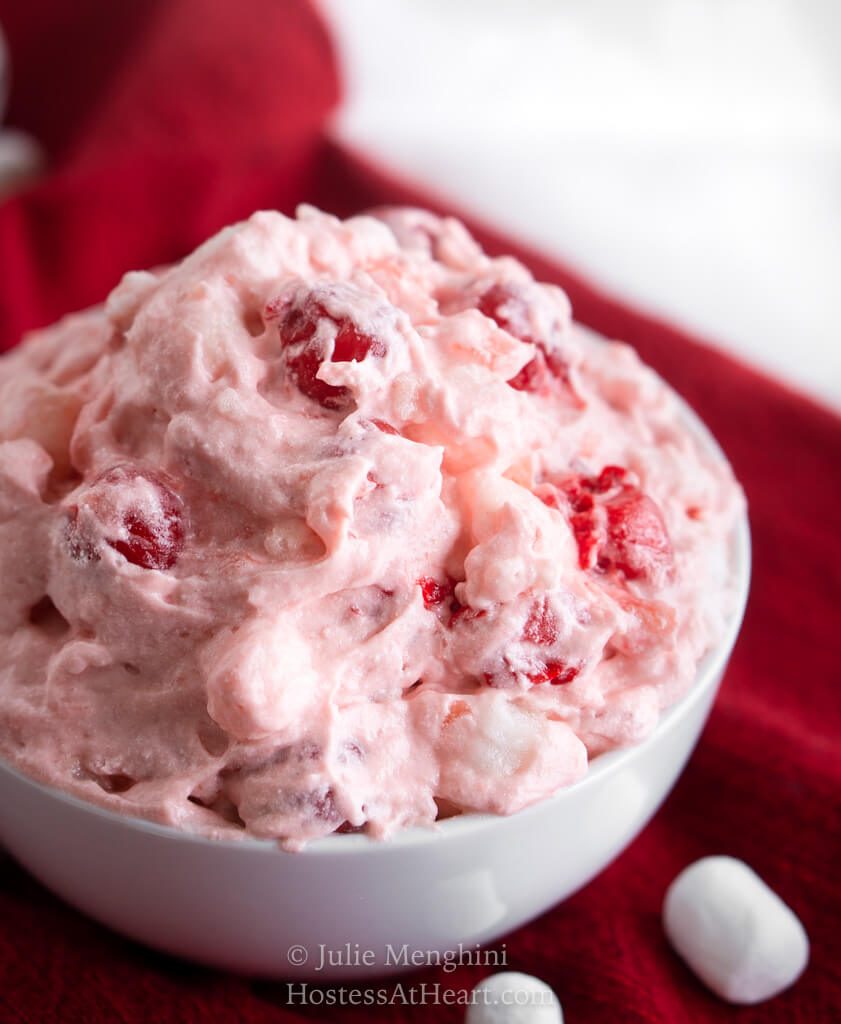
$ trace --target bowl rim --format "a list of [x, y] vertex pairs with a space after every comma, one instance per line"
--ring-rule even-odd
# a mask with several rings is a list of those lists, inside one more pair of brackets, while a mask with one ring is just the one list
[[[0, 758], [0, 771], [74, 809], [97, 816], [130, 829], [161, 838], [225, 849], [309, 857], [331, 854], [381, 854], [443, 842], [448, 838], [464, 837], [544, 812], [633, 762], [665, 735], [699, 703], [710, 688], [717, 685], [735, 644], [743, 621], [750, 587], [751, 569], [751, 541], [748, 514], [745, 506], [730, 538], [736, 600], [724, 634], [717, 645], [708, 650], [699, 663], [694, 681], [683, 696], [663, 712], [652, 733], [639, 743], [606, 751], [589, 760], [586, 774], [570, 785], [509, 815], [468, 812], [426, 825], [410, 826], [383, 840], [362, 833], [332, 834], [307, 842], [302, 852], [284, 850], [277, 839], [264, 839], [247, 835], [216, 838], [106, 807], [35, 779]], [[675, 399], [688, 428], [715, 458], [729, 465], [727, 458], [711, 431], [687, 402], [670, 384], [663, 382]], [[600, 338], [595, 332], [576, 324], [583, 333]]]

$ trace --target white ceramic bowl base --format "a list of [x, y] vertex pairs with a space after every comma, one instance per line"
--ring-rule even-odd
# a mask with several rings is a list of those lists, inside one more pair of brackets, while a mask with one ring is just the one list
[[[378, 976], [407, 969], [402, 952], [396, 963], [389, 950], [445, 951], [493, 941], [567, 897], [601, 871], [640, 831], [675, 783], [703, 728], [740, 626], [748, 589], [750, 558], [747, 520], [742, 521], [734, 539], [733, 562], [739, 585], [739, 606], [720, 645], [704, 659], [690, 693], [666, 713], [650, 738], [640, 745], [597, 757], [584, 780], [513, 816], [466, 815], [443, 821], [438, 829], [411, 829], [384, 843], [359, 835], [336, 835], [313, 843], [302, 853], [287, 853], [272, 843], [253, 840], [213, 841], [110, 812], [39, 784], [0, 764], [0, 840], [15, 858], [58, 896], [110, 927], [154, 947], [201, 962], [256, 975], [324, 980]], [[318, 969], [322, 949], [339, 950], [346, 944], [375, 954], [374, 964]], [[690, 410], [688, 422], [718, 451], [714, 441]]]
[[[546, 910], [592, 879], [636, 836], [675, 783], [705, 723], [739, 627], [739, 615], [726, 642], [705, 660], [692, 691], [667, 713], [651, 737], [641, 745], [598, 757], [583, 780], [548, 800], [509, 817], [466, 816], [445, 821], [437, 831], [413, 829], [381, 844], [362, 835], [328, 836], [299, 853], [282, 852], [275, 844], [255, 841], [212, 841], [115, 814], [35, 783], [0, 764], [0, 838], [10, 853], [57, 895], [112, 928], [159, 949], [210, 964], [258, 975], [323, 979], [374, 976], [406, 968], [389, 960], [388, 946], [428, 952], [492, 941]], [[375, 965], [317, 970], [321, 947], [340, 950], [346, 942], [376, 953]], [[306, 949], [307, 963], [289, 963], [292, 946]], [[747, 529], [740, 538], [743, 561], [747, 560]]]

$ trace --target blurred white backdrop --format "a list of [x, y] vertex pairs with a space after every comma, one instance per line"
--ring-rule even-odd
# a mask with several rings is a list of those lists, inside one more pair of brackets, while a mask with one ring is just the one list
[[569, 262], [615, 293], [692, 329], [841, 409], [841, 0], [320, 0], [338, 41], [348, 94], [335, 126], [336, 134], [463, 208]]

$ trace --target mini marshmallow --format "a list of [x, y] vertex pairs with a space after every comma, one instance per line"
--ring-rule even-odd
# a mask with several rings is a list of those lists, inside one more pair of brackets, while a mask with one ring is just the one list
[[466, 1014], [466, 1024], [563, 1024], [563, 1015], [561, 1006], [551, 987], [534, 977], [520, 972], [503, 972], [488, 977], [476, 986], [471, 994], [471, 1003]]
[[754, 1004], [770, 998], [788, 987], [800, 976], [808, 961], [809, 943], [803, 926], [792, 911], [746, 863], [732, 857], [710, 856], [697, 861], [679, 874], [667, 891], [663, 908], [663, 924], [665, 932], [675, 949], [707, 986], [728, 1002], [740, 1004]]

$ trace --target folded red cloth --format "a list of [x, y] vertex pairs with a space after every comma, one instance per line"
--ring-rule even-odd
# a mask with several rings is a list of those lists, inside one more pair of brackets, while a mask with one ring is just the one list
[[[841, 838], [837, 622], [841, 605], [841, 420], [805, 399], [665, 324], [610, 300], [566, 268], [474, 224], [489, 249], [516, 253], [539, 277], [566, 287], [579, 319], [602, 333], [629, 341], [692, 403], [718, 435], [749, 495], [754, 545], [754, 584], [745, 626], [708, 729], [678, 788], [642, 836], [587, 889], [505, 940], [510, 968], [540, 975], [559, 992], [569, 1022], [695, 1022], [732, 1019], [737, 1013], [706, 992], [669, 949], [661, 933], [658, 912], [666, 885], [688, 861], [708, 853], [728, 853], [746, 859], [799, 912], [813, 940], [812, 963], [796, 987], [764, 1006], [737, 1011], [739, 1022], [827, 1022], [841, 1019], [841, 976], [834, 952], [841, 915]], [[324, 26], [304, 1], [159, 0], [140, 5], [93, 0], [44, 0], [37, 6], [2, 0], [0, 11], [15, 67], [10, 122], [37, 135], [49, 150], [53, 169], [28, 191], [0, 207], [0, 344], [8, 348], [24, 330], [101, 299], [124, 271], [176, 259], [221, 225], [263, 206], [289, 210], [301, 199], [346, 214], [389, 201], [442, 207], [441, 201], [400, 183], [325, 138], [325, 122], [339, 95], [335, 62]], [[29, 1022], [333, 1021], [462, 1020], [460, 1006], [403, 1006], [411, 985], [440, 983], [443, 989], [468, 990], [487, 970], [429, 971], [404, 981], [391, 1007], [346, 1009], [289, 1005], [286, 984], [251, 981], [179, 963], [115, 936], [57, 901], [7, 859], [0, 861], [0, 1019]]]

